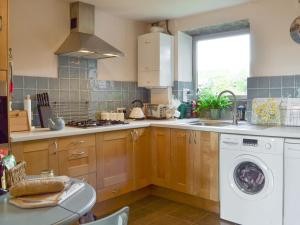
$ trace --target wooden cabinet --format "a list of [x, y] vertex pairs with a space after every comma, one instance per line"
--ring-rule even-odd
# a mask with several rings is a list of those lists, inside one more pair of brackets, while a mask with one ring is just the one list
[[152, 128], [152, 183], [159, 186], [165, 187], [169, 187], [170, 185], [170, 162], [171, 164], [170, 146], [171, 141], [170, 136], [171, 131], [167, 128]]
[[129, 130], [123, 131], [117, 131], [104, 133], [100, 133], [96, 135], [96, 144], [97, 166], [97, 197], [99, 201], [105, 200], [110, 198], [115, 197], [128, 192], [132, 190], [132, 171], [131, 167], [132, 159], [132, 143]]
[[211, 200], [215, 201], [219, 201], [219, 172], [218, 174], [219, 166], [219, 147], [218, 134], [213, 132], [196, 131], [194, 137], [195, 137], [194, 156], [193, 155], [194, 161], [194, 171], [193, 190], [193, 194], [194, 194], [202, 198]]
[[171, 183], [170, 188], [174, 190], [194, 195], [206, 199], [214, 201], [219, 201], [218, 165], [219, 163], [218, 138], [218, 134], [213, 132], [196, 131], [190, 130], [187, 131], [183, 130], [171, 129]]
[[185, 130], [177, 129], [171, 129], [171, 170], [170, 168], [171, 174], [171, 189], [182, 192], [187, 193], [192, 193], [192, 182], [193, 176], [192, 178], [193, 164], [193, 148], [192, 150], [189, 143], [190, 139], [189, 138], [190, 132]]
[[50, 140], [32, 141], [17, 143], [12, 143], [12, 151], [15, 156], [17, 161], [26, 161], [27, 164], [26, 169], [26, 173], [29, 175], [38, 175], [42, 173], [40, 172], [53, 170], [55, 174], [58, 174], [58, 155], [57, 140], [53, 139]]
[[[0, 0], [0, 70], [4, 70], [7, 71], [8, 69], [8, 0]], [[2, 80], [3, 77], [1, 73], [0, 79]]]
[[138, 37], [138, 85], [141, 87], [164, 87], [173, 86], [173, 37], [167, 34], [161, 33], [148, 33]]
[[58, 153], [59, 175], [65, 175], [76, 178], [82, 179], [86, 181], [92, 185], [95, 185], [96, 169], [96, 158], [95, 147], [96, 143], [94, 134], [89, 135], [84, 135], [61, 138], [58, 141], [58, 146], [59, 150]]
[[133, 174], [134, 190], [138, 190], [139, 189], [147, 186], [151, 184], [151, 133], [150, 128], [142, 128], [138, 129], [133, 129], [131, 132], [132, 139], [133, 143], [133, 164], [132, 162], [133, 170]]

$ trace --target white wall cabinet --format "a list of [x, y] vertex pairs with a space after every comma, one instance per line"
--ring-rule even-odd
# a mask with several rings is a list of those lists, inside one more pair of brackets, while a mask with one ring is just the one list
[[174, 49], [174, 40], [173, 36], [167, 34], [161, 33], [148, 33], [138, 37], [138, 86], [151, 88], [152, 87], [168, 87], [173, 86], [174, 62], [173, 47]]

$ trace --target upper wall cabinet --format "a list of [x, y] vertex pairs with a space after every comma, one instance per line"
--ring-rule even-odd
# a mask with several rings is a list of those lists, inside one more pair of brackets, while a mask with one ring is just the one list
[[168, 87], [173, 86], [174, 61], [173, 50], [174, 41], [173, 36], [168, 35], [163, 33], [148, 33], [138, 37], [138, 83], [139, 87], [149, 87], [147, 88], [156, 87]]
[[[7, 70], [8, 68], [8, 0], [0, 0], [0, 70]], [[2, 75], [1, 77], [1, 81], [3, 79]]]

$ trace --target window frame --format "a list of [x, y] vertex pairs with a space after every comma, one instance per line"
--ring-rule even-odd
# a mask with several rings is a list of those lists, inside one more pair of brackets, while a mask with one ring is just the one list
[[[249, 28], [245, 28], [237, 30], [232, 31], [228, 31], [203, 35], [199, 35], [193, 36], [192, 41], [192, 73], [192, 77], [194, 85], [194, 91], [195, 89], [197, 94], [198, 92], [198, 78], [197, 59], [198, 58], [197, 51], [197, 42], [203, 40], [209, 40], [216, 39], [224, 37], [236, 36], [245, 34], [249, 34], [250, 35], [250, 56], [251, 55], [251, 36], [250, 27]], [[236, 96], [238, 100], [247, 100], [247, 92], [246, 95], [240, 95]], [[251, 56], [250, 57], [250, 60], [249, 65], [251, 65]], [[249, 68], [249, 73], [251, 70], [251, 68]]]

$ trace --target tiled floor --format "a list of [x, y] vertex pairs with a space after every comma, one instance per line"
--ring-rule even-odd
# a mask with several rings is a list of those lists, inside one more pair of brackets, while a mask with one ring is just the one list
[[146, 198], [134, 203], [135, 204], [130, 205], [130, 210], [129, 225], [231, 225], [233, 224], [220, 220], [218, 215], [196, 208], [182, 204], [160, 198], [152, 196]]

